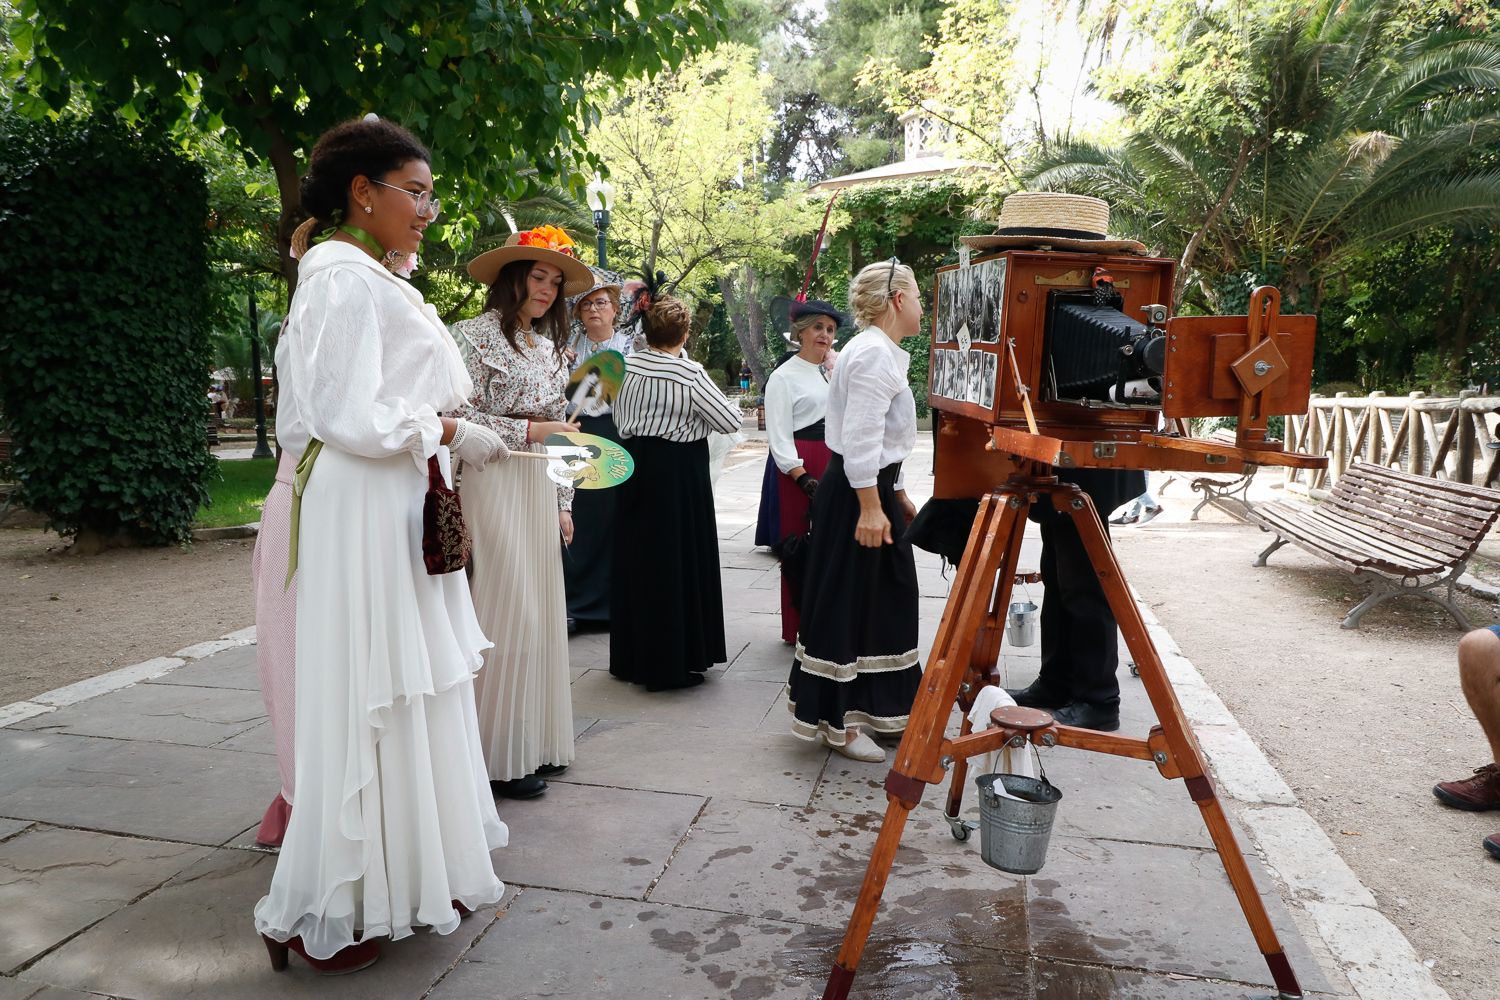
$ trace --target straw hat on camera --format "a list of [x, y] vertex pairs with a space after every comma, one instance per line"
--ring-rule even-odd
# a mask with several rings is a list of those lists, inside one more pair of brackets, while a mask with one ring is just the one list
[[1105, 200], [1087, 196], [1050, 192], [1017, 192], [1005, 197], [995, 233], [987, 236], [964, 236], [960, 240], [971, 248], [982, 250], [1016, 247], [1061, 249], [1091, 252], [1146, 252], [1146, 247], [1139, 241], [1109, 237], [1110, 206]]
[[505, 265], [513, 261], [524, 260], [544, 262], [560, 269], [563, 276], [563, 295], [571, 297], [588, 289], [596, 282], [592, 269], [577, 258], [574, 243], [561, 228], [545, 225], [511, 235], [502, 246], [479, 255], [468, 263], [467, 269], [472, 278], [487, 286], [492, 285]]

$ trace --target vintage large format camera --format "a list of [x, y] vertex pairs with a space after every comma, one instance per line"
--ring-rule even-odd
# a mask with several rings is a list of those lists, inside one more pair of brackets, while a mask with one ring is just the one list
[[[1280, 444], [1263, 436], [1267, 414], [1305, 411], [1310, 390], [1315, 318], [1281, 315], [1275, 289], [1258, 290], [1249, 316], [1171, 317], [1174, 261], [1128, 254], [1018, 249], [983, 256], [937, 272], [928, 400], [939, 420], [936, 496], [978, 496], [1001, 480], [1018, 457], [1058, 466], [1225, 470], [1244, 464], [1243, 451], [1265, 451], [1266, 464], [1291, 464]], [[1208, 441], [1187, 443], [1164, 424], [1172, 418], [1237, 415], [1246, 431], [1235, 448], [1213, 448]]]

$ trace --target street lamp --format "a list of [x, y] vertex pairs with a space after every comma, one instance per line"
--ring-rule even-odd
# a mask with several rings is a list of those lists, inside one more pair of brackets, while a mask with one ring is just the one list
[[614, 200], [614, 189], [611, 183], [596, 175], [595, 179], [586, 186], [586, 201], [592, 211], [597, 233], [597, 249], [598, 265], [601, 269], [607, 267], [606, 258], [606, 235]]
[[252, 377], [255, 423], [257, 440], [251, 458], [270, 458], [275, 457], [268, 444], [265, 414], [264, 392], [262, 382], [260, 343], [258, 324], [258, 315], [255, 296], [255, 280], [251, 277], [248, 297]]

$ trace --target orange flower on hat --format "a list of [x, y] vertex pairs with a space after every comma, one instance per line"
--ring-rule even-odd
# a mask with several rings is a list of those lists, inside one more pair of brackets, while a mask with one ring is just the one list
[[575, 257], [574, 241], [560, 228], [549, 225], [544, 225], [518, 234], [517, 245], [543, 248]]

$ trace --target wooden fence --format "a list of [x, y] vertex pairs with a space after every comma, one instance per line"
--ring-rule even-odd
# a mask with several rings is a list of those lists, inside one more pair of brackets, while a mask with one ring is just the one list
[[1327, 471], [1286, 470], [1286, 484], [1291, 489], [1315, 495], [1330, 489], [1352, 462], [1359, 460], [1439, 479], [1486, 486], [1500, 486], [1500, 444], [1497, 440], [1500, 398], [1464, 391], [1457, 397], [1430, 397], [1419, 391], [1404, 397], [1389, 397], [1381, 391], [1360, 398], [1341, 392], [1332, 398], [1313, 395], [1307, 415], [1287, 417], [1286, 438], [1288, 450], [1327, 455], [1330, 460]]

